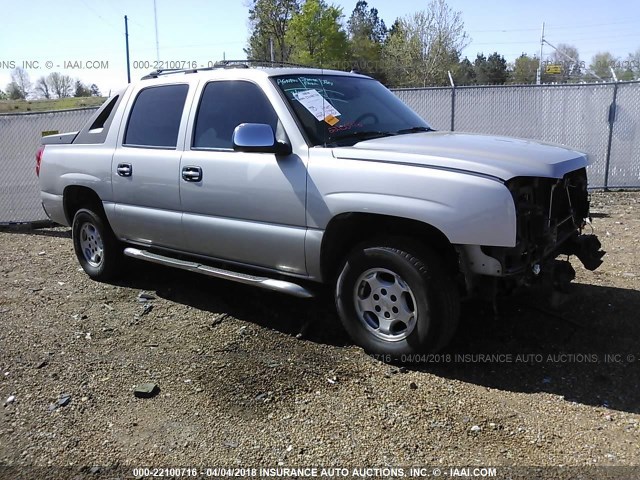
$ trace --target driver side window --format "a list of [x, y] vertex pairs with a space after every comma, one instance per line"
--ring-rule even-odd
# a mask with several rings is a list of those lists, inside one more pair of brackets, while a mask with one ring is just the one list
[[248, 81], [214, 81], [207, 84], [203, 91], [196, 119], [192, 144], [193, 149], [232, 149], [232, 135], [235, 127], [243, 123], [260, 123], [270, 125], [275, 133], [277, 126], [278, 118], [270, 103], [258, 86]]

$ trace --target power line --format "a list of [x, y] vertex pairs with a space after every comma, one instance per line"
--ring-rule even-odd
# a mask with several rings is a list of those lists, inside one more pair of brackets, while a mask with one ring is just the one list
[[512, 29], [506, 29], [484, 30], [478, 30], [470, 31], [467, 33], [491, 33], [514, 32], [535, 31], [539, 31], [539, 27], [538, 28], [534, 28]]
[[94, 9], [83, 0], [78, 0], [88, 9], [102, 21], [111, 28], [119, 33], [121, 33], [121, 29], [115, 26], [115, 25], [108, 21]]
[[535, 43], [537, 43], [535, 39], [530, 40], [532, 41], [528, 41], [506, 42], [478, 42], [480, 43], [473, 42], [469, 44], [469, 46], [474, 45], [474, 46], [483, 45], [517, 45], [521, 44], [525, 45]]
[[[627, 20], [628, 21], [613, 22], [593, 24], [563, 25], [547, 25], [545, 29], [562, 29], [563, 31], [575, 29], [589, 28], [601, 26], [610, 26], [631, 24], [636, 25], [640, 25], [640, 23], [636, 20], [631, 21]], [[514, 33], [532, 31], [539, 31], [541, 27], [524, 27], [526, 28], [504, 29], [498, 29], [478, 30], [468, 31], [468, 33]]]
[[637, 19], [632, 21], [613, 22], [593, 24], [571, 25], [549, 25], [548, 28], [551, 29], [560, 29], [564, 30], [571, 29], [575, 29], [590, 28], [602, 26], [610, 26], [630, 24], [640, 25], [640, 23]]
[[[120, 34], [125, 34], [122, 28], [118, 27], [109, 21], [104, 18], [101, 14], [83, 0], [79, 0], [83, 5], [102, 21], [112, 29]], [[146, 29], [147, 27], [129, 18], [129, 23], [136, 25], [142, 29]], [[139, 39], [142, 37], [139, 33], [137, 34], [132, 34], [130, 31], [129, 36], [130, 38]], [[115, 8], [110, 5], [111, 9], [116, 12]], [[109, 1], [105, 3], [109, 5]]]
[[[580, 37], [574, 37], [572, 36], [565, 39], [567, 40], [559, 43], [564, 43], [578, 41], [591, 41], [596, 42], [609, 41], [607, 42], [615, 41], [619, 39], [636, 37], [640, 40], [640, 33], [637, 32], [625, 35], [615, 35], [611, 36], [607, 35], [603, 36], [593, 36], [593, 35], [586, 37], [578, 36]], [[497, 45], [526, 45], [534, 43], [537, 43], [537, 40], [533, 39], [529, 41], [507, 41], [485, 42], [471, 42], [468, 46]]]
[[215, 46], [233, 45], [238, 44], [246, 44], [246, 41], [230, 41], [228, 42], [221, 42], [213, 43], [199, 44], [183, 45], [179, 45], [164, 47], [166, 49], [170, 49], [193, 48]]
[[618, 34], [612, 35], [607, 34], [603, 36], [592, 36], [594, 35], [588, 36], [568, 37], [572, 41], [585, 40], [590, 41], [588, 40], [597, 41], [606, 41], [617, 40], [623, 38], [638, 37], [636, 38], [640, 39], [640, 31], [635, 33], [619, 35]]
[[[110, 7], [110, 9], [120, 17], [126, 13], [126, 9], [122, 8], [120, 9], [122, 10], [116, 10], [116, 8], [112, 5], [112, 1], [103, 2]], [[128, 17], [128, 20], [129, 24], [133, 24], [143, 29], [147, 29], [149, 27], [148, 25], [144, 25], [136, 21], [131, 19], [131, 17]]]

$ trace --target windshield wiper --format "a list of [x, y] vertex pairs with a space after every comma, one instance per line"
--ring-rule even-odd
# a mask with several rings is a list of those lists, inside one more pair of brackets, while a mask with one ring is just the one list
[[419, 126], [415, 127], [400, 130], [395, 133], [398, 134], [408, 134], [413, 133], [424, 132], [435, 131], [435, 130], [429, 127]]
[[337, 143], [346, 140], [350, 140], [359, 141], [397, 135], [393, 132], [383, 131], [359, 131], [338, 137], [333, 139], [333, 143]]

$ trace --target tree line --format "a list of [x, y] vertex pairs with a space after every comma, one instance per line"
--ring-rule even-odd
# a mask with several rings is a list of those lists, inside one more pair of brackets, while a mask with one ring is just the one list
[[101, 96], [100, 91], [96, 84], [87, 85], [78, 79], [74, 79], [67, 75], [64, 75], [58, 72], [53, 72], [46, 76], [39, 77], [33, 85], [28, 74], [22, 67], [16, 67], [11, 72], [11, 81], [6, 88], [6, 92], [0, 91], [0, 99], [21, 100], [26, 100], [27, 98], [50, 99], [59, 98]]
[[[353, 70], [372, 76], [389, 86], [404, 87], [444, 86], [450, 84], [449, 73], [456, 85], [532, 84], [536, 82], [540, 59], [534, 54], [523, 53], [511, 63], [497, 51], [487, 54], [481, 52], [471, 59], [462, 56], [462, 51], [472, 42], [465, 29], [461, 11], [454, 11], [444, 0], [430, 0], [425, 9], [395, 20], [388, 28], [377, 9], [364, 0], [359, 0], [347, 18], [341, 8], [322, 0], [250, 0], [249, 18], [250, 34], [245, 52], [249, 60], [269, 60], [342, 70]], [[610, 81], [614, 74], [618, 80], [640, 80], [640, 48], [622, 60], [607, 51], [596, 54], [588, 63], [582, 60], [576, 46], [560, 43], [543, 62], [541, 83], [564, 83]], [[4, 92], [0, 91], [0, 99], [58, 98], [100, 95], [98, 87], [56, 72], [38, 78], [33, 86], [25, 69], [17, 68], [11, 72], [11, 81]]]
[[[444, 0], [431, 0], [423, 10], [395, 20], [388, 28], [376, 9], [363, 0], [359, 0], [347, 19], [342, 9], [324, 0], [251, 0], [249, 14], [250, 35], [245, 52], [249, 60], [267, 60], [343, 70], [355, 70], [374, 77], [388, 85], [396, 87], [415, 87], [449, 85], [449, 71], [456, 85], [517, 84], [535, 83], [540, 60], [537, 56], [524, 53], [510, 64], [498, 51], [486, 55], [482, 51], [474, 59], [462, 58], [462, 52], [470, 43], [470, 37], [465, 30], [461, 12], [453, 10]], [[597, 53], [588, 64], [581, 60], [577, 47], [561, 43], [543, 63], [541, 82], [546, 83], [590, 82], [612, 80], [612, 68], [618, 80], [640, 79], [640, 49], [623, 60], [607, 52]]]

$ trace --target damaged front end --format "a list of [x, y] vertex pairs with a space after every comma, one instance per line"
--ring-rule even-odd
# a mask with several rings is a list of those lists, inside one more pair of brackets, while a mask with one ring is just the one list
[[561, 255], [576, 255], [587, 270], [594, 270], [600, 266], [605, 252], [601, 250], [601, 244], [595, 235], [582, 233], [590, 223], [586, 168], [567, 173], [562, 179], [522, 177], [517, 177], [510, 180], [506, 184], [512, 195], [516, 209], [517, 222], [516, 243], [515, 247], [480, 247], [483, 254], [496, 260], [501, 266], [500, 277], [504, 278], [504, 285], [507, 289], [540, 282], [546, 280], [561, 288], [575, 277], [575, 272], [568, 260], [556, 260]]

